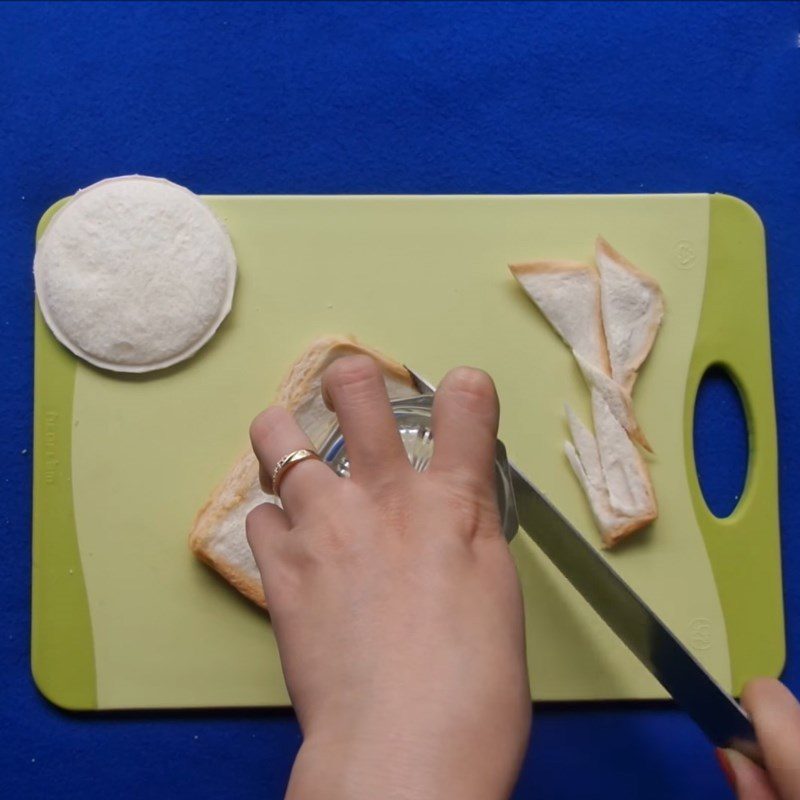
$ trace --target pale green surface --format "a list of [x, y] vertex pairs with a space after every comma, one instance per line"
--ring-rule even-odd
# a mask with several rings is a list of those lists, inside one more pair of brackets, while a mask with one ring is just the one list
[[[710, 240], [705, 301], [688, 380], [685, 439], [687, 450], [691, 449], [691, 420], [697, 386], [708, 367], [718, 364], [726, 368], [739, 388], [748, 422], [750, 453], [748, 475], [742, 496], [734, 512], [723, 521], [713, 516], [703, 501], [700, 485], [694, 477], [690, 483], [698, 521], [703, 531], [726, 619], [733, 675], [733, 690], [738, 694], [747, 680], [758, 675], [777, 676], [783, 669], [785, 650], [779, 528], [777, 441], [771, 367], [764, 234], [762, 223], [755, 211], [743, 201], [724, 195], [711, 197]], [[695, 476], [693, 460], [689, 461], [689, 475]]]
[[[91, 624], [73, 512], [71, 467], [72, 403], [76, 360], [49, 333], [37, 305], [34, 318], [35, 351], [34, 368], [33, 461], [31, 635], [31, 670], [37, 687], [51, 701], [68, 709], [92, 709], [96, 707], [95, 678]], [[46, 211], [39, 222], [36, 235], [38, 240], [53, 215], [67, 200], [61, 200]]]
[[[94, 631], [99, 707], [271, 704], [286, 702], [276, 651], [263, 617], [191, 557], [185, 542], [193, 515], [245, 445], [248, 420], [270, 399], [286, 367], [316, 335], [346, 331], [410, 364], [434, 382], [451, 366], [466, 362], [492, 371], [503, 402], [502, 434], [512, 459], [596, 542], [598, 538], [588, 509], [561, 451], [566, 432], [561, 405], [568, 399], [589, 422], [588, 394], [571, 355], [511, 279], [505, 263], [539, 257], [590, 259], [598, 231], [663, 284], [668, 309], [666, 322], [634, 394], [640, 420], [657, 454], [651, 465], [662, 514], [654, 529], [609, 556], [621, 573], [652, 604], [724, 686], [730, 686], [729, 658], [722, 614], [689, 493], [684, 446], [684, 392], [703, 296], [708, 230], [708, 195], [623, 197], [209, 198], [212, 206], [228, 225], [239, 257], [240, 275], [233, 315], [206, 349], [184, 366], [147, 378], [120, 378], [78, 365], [75, 387], [73, 457], [75, 508]], [[663, 696], [663, 691], [521, 533], [513, 545], [525, 589], [530, 663], [536, 698], [561, 699]], [[695, 255], [690, 269], [681, 268], [687, 242]], [[691, 636], [700, 624], [709, 637]]]
[[73, 514], [71, 471], [72, 400], [76, 360], [49, 334], [37, 307], [35, 315], [36, 354], [35, 367], [33, 504], [32, 526], [34, 531], [32, 583], [31, 669], [38, 688], [51, 701], [72, 709], [90, 709], [96, 707], [95, 678], [91, 624]]

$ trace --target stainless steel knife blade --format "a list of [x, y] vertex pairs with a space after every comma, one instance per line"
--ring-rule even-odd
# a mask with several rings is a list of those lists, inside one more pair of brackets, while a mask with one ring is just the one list
[[[763, 760], [751, 721], [742, 707], [714, 679], [652, 610], [583, 536], [513, 464], [509, 465], [520, 525], [545, 555], [695, 722], [715, 746], [736, 749], [761, 765]], [[436, 391], [433, 386], [409, 369], [416, 388], [423, 393]]]
[[511, 465], [512, 481], [521, 526], [542, 551], [701, 729], [715, 746], [737, 749], [758, 763], [762, 761], [754, 730], [747, 714], [690, 653], [671, 631], [582, 535], [517, 468]]

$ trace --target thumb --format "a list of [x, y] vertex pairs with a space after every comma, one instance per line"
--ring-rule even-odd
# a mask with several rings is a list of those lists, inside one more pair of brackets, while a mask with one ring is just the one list
[[730, 749], [717, 749], [717, 757], [728, 781], [734, 790], [738, 800], [778, 800], [778, 796], [774, 791], [765, 772], [758, 766], [745, 756], [737, 751]]
[[778, 796], [786, 800], [800, 800], [800, 705], [788, 689], [776, 680], [762, 678], [749, 681], [742, 694], [742, 703], [751, 716], [771, 780], [777, 791]]

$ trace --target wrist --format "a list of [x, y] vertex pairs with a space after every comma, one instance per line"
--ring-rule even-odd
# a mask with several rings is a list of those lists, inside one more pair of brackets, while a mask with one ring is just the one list
[[443, 797], [457, 797], [462, 800], [502, 800], [510, 795], [517, 776], [518, 759], [497, 758], [495, 753], [482, 752], [468, 742], [446, 737], [435, 742], [420, 734], [406, 735], [393, 732], [377, 735], [354, 735], [350, 733], [308, 737], [302, 745], [295, 762], [286, 796], [288, 800], [373, 800], [376, 796], [389, 800], [439, 800]]

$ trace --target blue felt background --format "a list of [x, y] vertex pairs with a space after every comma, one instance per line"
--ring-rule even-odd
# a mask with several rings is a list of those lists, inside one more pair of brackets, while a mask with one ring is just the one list
[[[781, 450], [782, 511], [789, 646], [787, 682], [800, 691], [798, 491], [798, 366], [800, 174], [800, 5], [782, 4], [386, 4], [13, 4], [0, 5], [0, 410], [0, 532], [2, 536], [0, 656], [0, 793], [7, 798], [274, 798], [281, 794], [300, 735], [290, 712], [78, 716], [61, 713], [37, 695], [29, 674], [29, 546], [33, 290], [30, 269], [36, 220], [53, 201], [102, 177], [136, 171], [168, 177], [201, 193], [494, 192], [536, 193], [725, 191], [746, 198], [763, 215], [768, 239], [775, 374]], [[728, 796], [710, 748], [688, 720], [667, 707], [540, 707], [518, 798], [712, 798]], [[741, 436], [703, 443], [711, 458], [726, 464], [742, 450]], [[724, 405], [718, 387], [709, 388], [706, 407]], [[709, 491], [718, 494], [723, 481], [710, 474]]]

